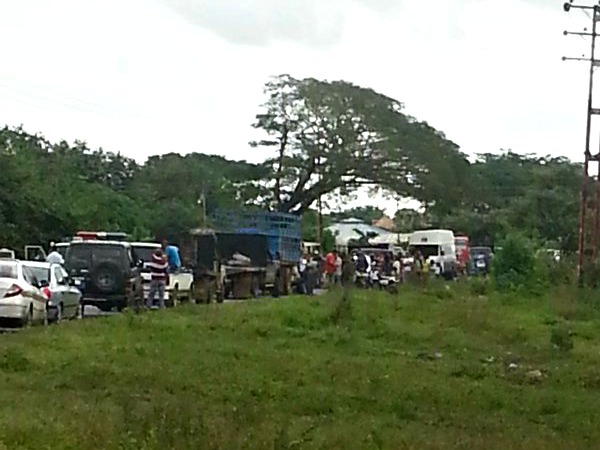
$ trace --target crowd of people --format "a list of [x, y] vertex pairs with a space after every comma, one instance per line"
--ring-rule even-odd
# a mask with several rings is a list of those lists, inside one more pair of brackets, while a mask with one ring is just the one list
[[300, 261], [298, 268], [300, 279], [298, 286], [299, 293], [313, 295], [315, 289], [325, 287], [338, 286], [344, 283], [350, 283], [366, 287], [376, 287], [381, 280], [393, 279], [395, 283], [401, 283], [411, 280], [423, 282], [433, 276], [439, 275], [439, 266], [426, 258], [416, 249], [407, 255], [397, 254], [384, 250], [369, 252], [362, 250], [356, 250], [349, 253], [342, 253], [334, 250], [323, 256], [318, 252], [312, 254], [305, 254]]

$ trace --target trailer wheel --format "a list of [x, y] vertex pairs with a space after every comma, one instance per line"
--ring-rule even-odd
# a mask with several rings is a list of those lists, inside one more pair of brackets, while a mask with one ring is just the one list
[[251, 290], [251, 294], [253, 298], [259, 298], [260, 296], [260, 282], [258, 277], [254, 276], [252, 279]]
[[281, 287], [281, 291], [284, 296], [290, 295], [292, 293], [291, 270], [287, 267], [286, 267], [282, 269], [281, 274], [282, 278], [281, 279], [282, 286]]

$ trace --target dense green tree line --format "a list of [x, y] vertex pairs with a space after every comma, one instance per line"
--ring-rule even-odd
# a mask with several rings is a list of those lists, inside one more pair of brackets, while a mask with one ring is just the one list
[[[122, 155], [89, 148], [84, 142], [48, 142], [43, 136], [30, 134], [21, 128], [0, 129], [0, 246], [20, 247], [29, 243], [42, 243], [68, 236], [78, 229], [122, 230], [140, 239], [177, 236], [182, 231], [205, 224], [203, 210], [209, 215], [217, 209], [253, 207], [305, 214], [303, 229], [306, 239], [314, 240], [317, 235], [314, 208], [318, 198], [351, 199], [359, 188], [374, 187], [399, 198], [414, 198], [423, 204], [421, 211], [401, 210], [395, 217], [398, 230], [404, 232], [427, 226], [444, 227], [467, 234], [478, 244], [488, 244], [516, 229], [546, 244], [567, 249], [575, 248], [579, 188], [581, 177], [580, 166], [562, 158], [523, 156], [508, 152], [481, 155], [471, 163], [458, 147], [430, 125], [404, 114], [402, 103], [374, 91], [340, 81], [299, 80], [283, 74], [265, 85], [266, 102], [260, 107], [253, 126], [264, 133], [264, 139], [250, 144], [272, 149], [272, 157], [257, 165], [199, 153], [152, 156], [142, 165]], [[369, 206], [322, 219], [324, 224], [344, 216], [355, 216], [371, 221], [382, 212]]]
[[89, 149], [84, 142], [52, 144], [41, 136], [29, 134], [22, 129], [3, 128], [0, 133], [0, 246], [19, 248], [30, 243], [46, 244], [50, 241], [70, 236], [77, 230], [119, 230], [127, 232], [140, 239], [176, 236], [180, 231], [201, 225], [201, 206], [197, 202], [204, 196], [208, 215], [218, 207], [237, 208], [256, 199], [257, 193], [253, 182], [263, 175], [260, 167], [242, 162], [233, 162], [214, 155], [192, 154], [184, 156], [173, 154], [151, 157], [143, 166], [122, 155]]

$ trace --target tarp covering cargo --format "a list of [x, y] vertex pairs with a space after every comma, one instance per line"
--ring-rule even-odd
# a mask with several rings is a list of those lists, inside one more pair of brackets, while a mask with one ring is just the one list
[[213, 261], [218, 260], [223, 262], [233, 259], [235, 254], [238, 253], [250, 259], [253, 265], [263, 267], [267, 265], [268, 257], [266, 250], [267, 244], [267, 237], [264, 235], [240, 234], [215, 232], [210, 234], [201, 234], [196, 236], [196, 264], [198, 268], [209, 269], [213, 267]]

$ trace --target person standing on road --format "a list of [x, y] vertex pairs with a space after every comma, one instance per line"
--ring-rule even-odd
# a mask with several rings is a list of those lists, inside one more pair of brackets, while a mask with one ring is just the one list
[[336, 285], [341, 285], [342, 281], [343, 269], [343, 260], [339, 253], [336, 252], [335, 268], [335, 272], [334, 281]]
[[147, 265], [151, 272], [151, 280], [149, 292], [146, 304], [148, 308], [153, 308], [155, 298], [158, 293], [158, 298], [159, 308], [161, 309], [165, 308], [165, 300], [164, 302], [165, 289], [168, 282], [168, 263], [162, 249], [157, 249], [153, 255], [151, 260]]
[[334, 277], [335, 277], [336, 267], [337, 253], [335, 250], [330, 252], [326, 255], [325, 262], [325, 272], [328, 286], [332, 286], [335, 280]]
[[342, 275], [341, 280], [342, 286], [347, 287], [351, 286], [355, 283], [356, 277], [356, 264], [353, 257], [347, 254], [343, 257], [342, 270]]
[[50, 245], [50, 252], [47, 256], [46, 258], [46, 262], [53, 264], [58, 264], [62, 265], [64, 264], [64, 260], [62, 256], [58, 251], [58, 250], [56, 246], [53, 242]]
[[299, 279], [298, 282], [298, 294], [306, 294], [307, 290], [308, 264], [309, 256], [303, 255], [300, 259], [298, 266]]
[[403, 275], [404, 277], [402, 262], [402, 257], [401, 255], [397, 255], [393, 263], [393, 273], [396, 277], [398, 281], [398, 282], [402, 283], [403, 281]]
[[179, 254], [179, 250], [178, 247], [169, 244], [167, 240], [163, 240], [162, 245], [163, 250], [166, 255], [168, 263], [168, 267], [170, 272], [177, 272], [181, 267], [181, 262]]
[[321, 275], [321, 271], [319, 267], [320, 261], [320, 257], [318, 254], [308, 258], [306, 270], [306, 294], [310, 296], [314, 295], [314, 289], [319, 286], [319, 279]]

